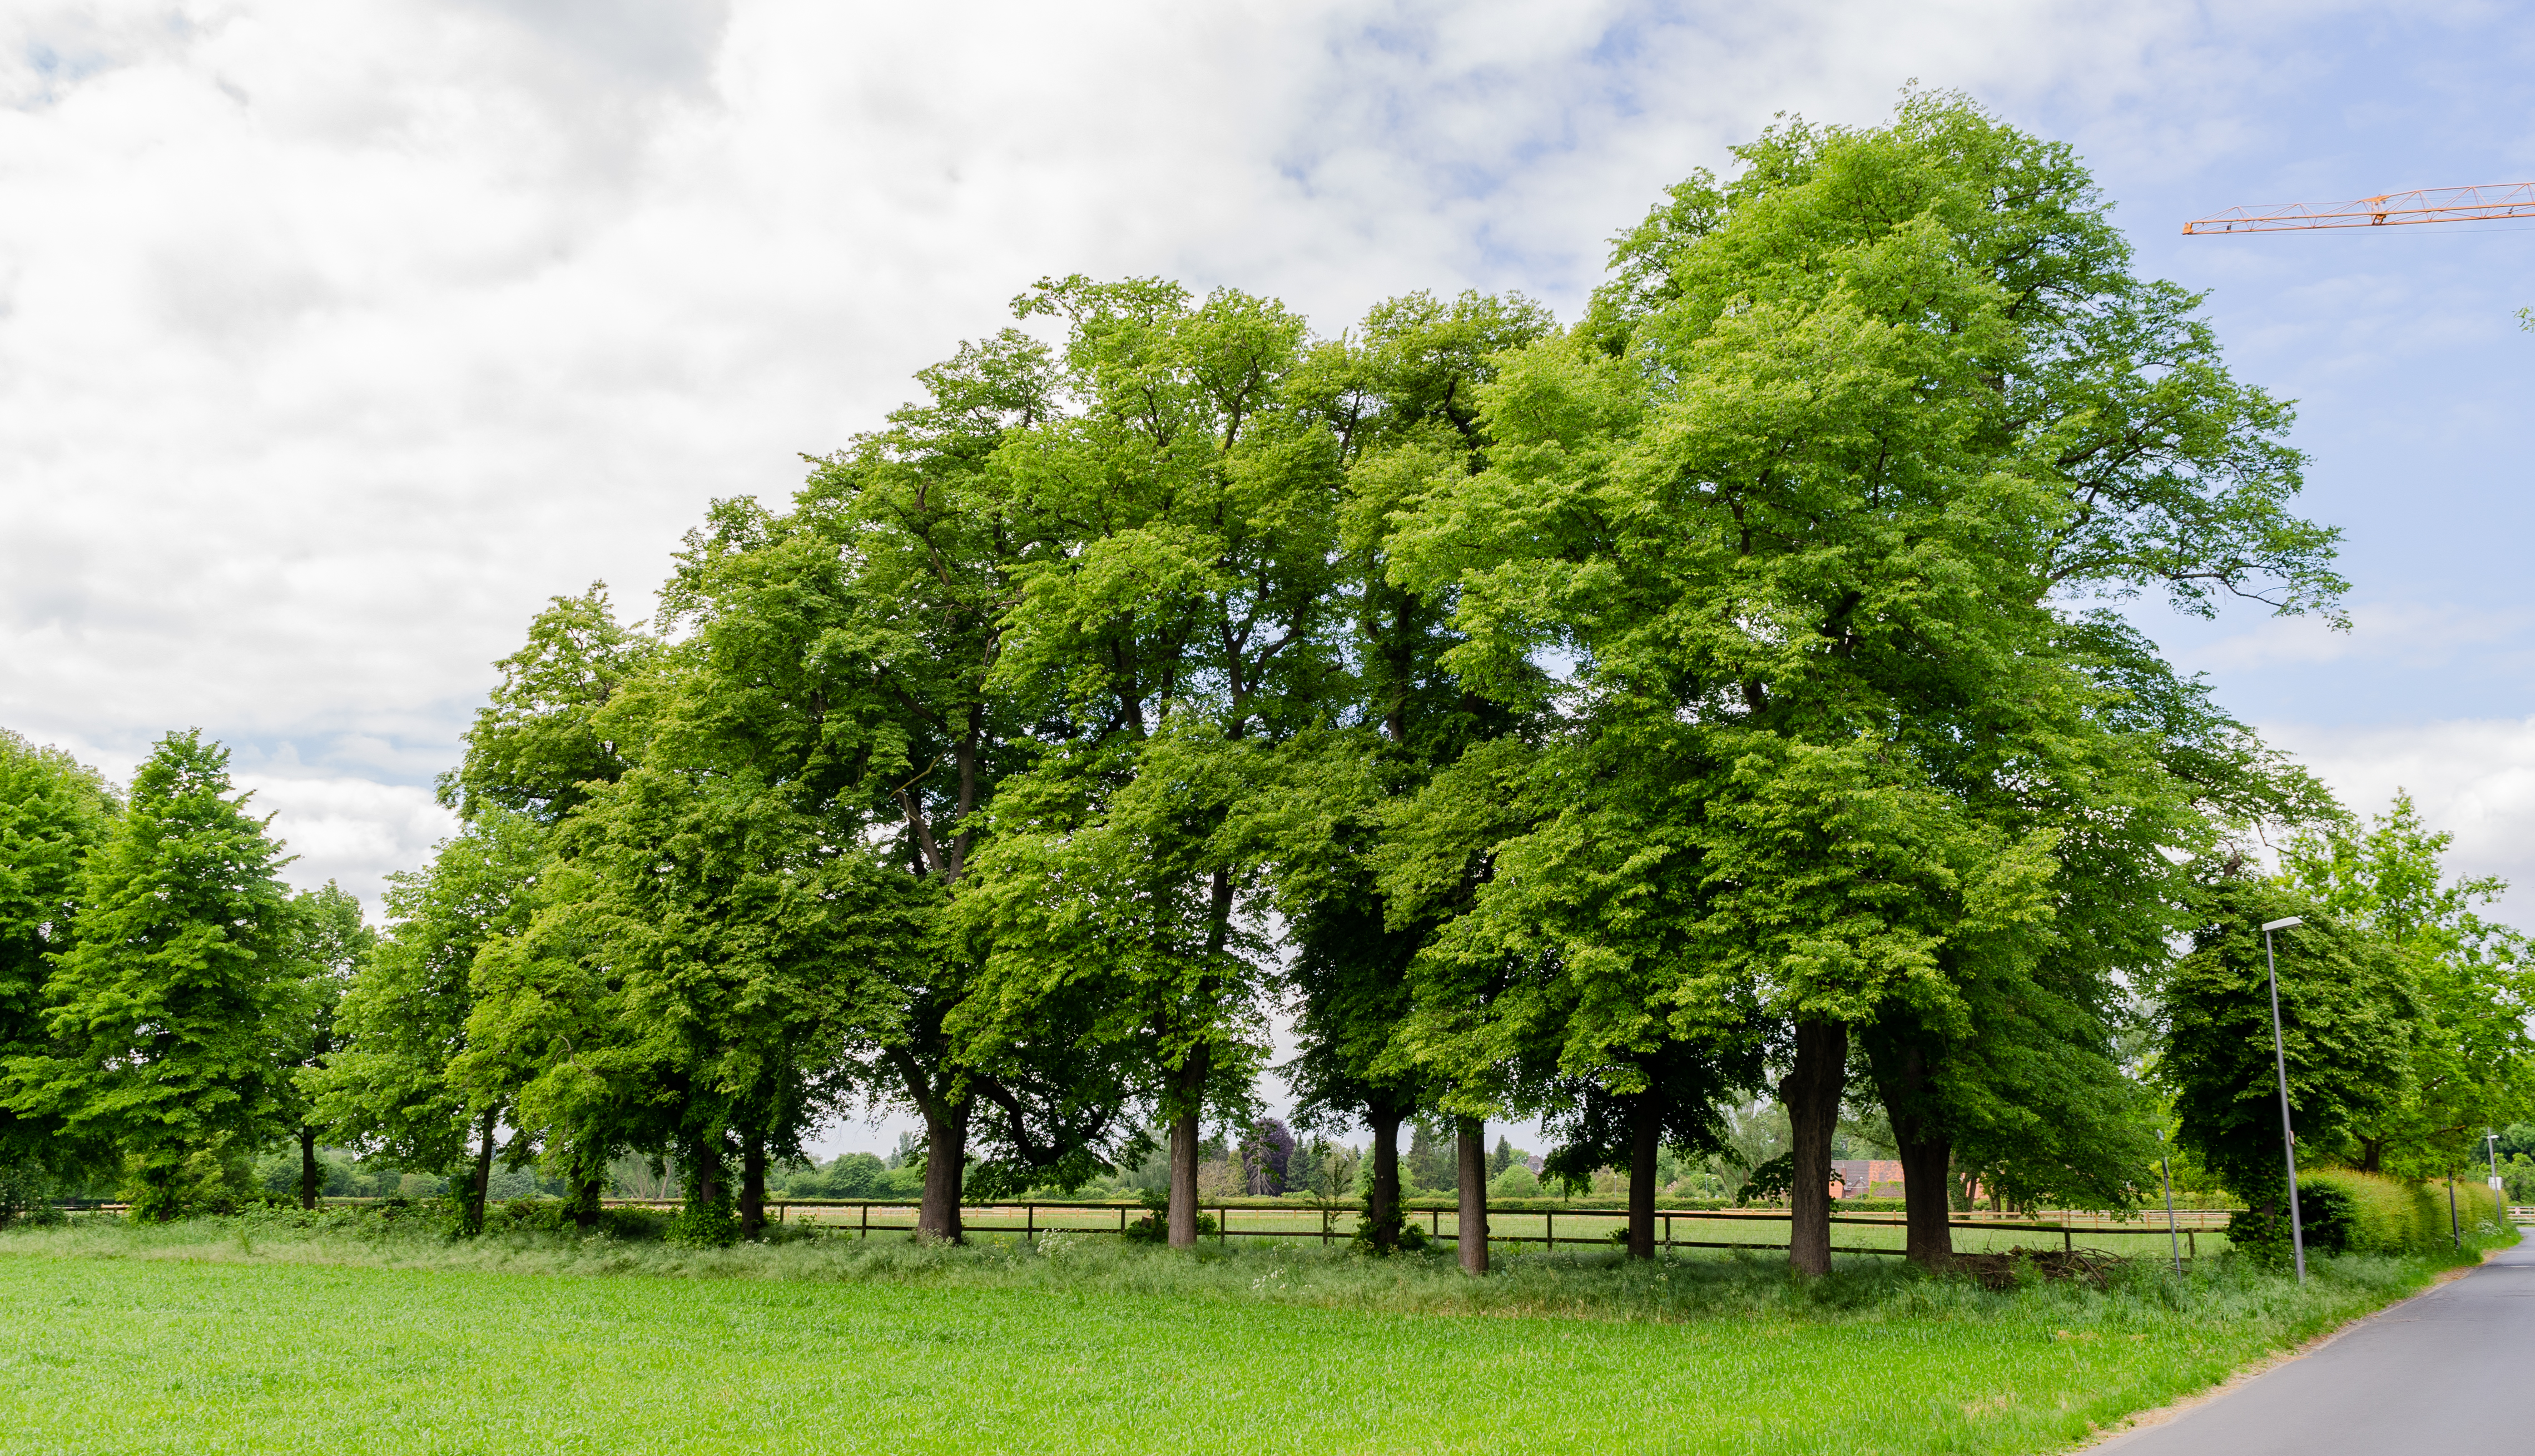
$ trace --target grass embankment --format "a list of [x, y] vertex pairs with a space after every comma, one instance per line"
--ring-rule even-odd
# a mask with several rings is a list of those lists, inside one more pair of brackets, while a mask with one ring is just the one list
[[2421, 1286], [2439, 1266], [2430, 1258], [2325, 1259], [2307, 1288], [2213, 1259], [2181, 1280], [2140, 1265], [2101, 1292], [2058, 1284], [2000, 1293], [1861, 1258], [1811, 1284], [1761, 1258], [1686, 1256], [1632, 1267], [1604, 1254], [1523, 1255], [1485, 1281], [1463, 1280], [1444, 1258], [1375, 1261], [1268, 1243], [1179, 1254], [1080, 1236], [964, 1249], [829, 1240], [714, 1251], [518, 1234], [460, 1244], [345, 1218], [303, 1230], [269, 1216], [142, 1229], [102, 1223], [0, 1235], [0, 1451], [829, 1452], [1225, 1449], [1295, 1451], [2023, 1452], [2056, 1449]]

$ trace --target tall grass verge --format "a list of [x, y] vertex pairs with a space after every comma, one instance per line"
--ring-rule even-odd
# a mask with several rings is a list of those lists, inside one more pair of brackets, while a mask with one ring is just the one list
[[0, 1234], [0, 1253], [38, 1256], [713, 1280], [755, 1280], [1044, 1292], [1071, 1298], [1106, 1296], [1280, 1304], [1408, 1315], [1523, 1315], [1598, 1320], [2048, 1321], [2056, 1328], [2131, 1333], [2213, 1325], [2259, 1328], [2289, 1344], [2422, 1286], [2438, 1272], [2517, 1238], [2514, 1228], [2490, 1229], [2461, 1255], [2440, 1248], [2319, 1257], [2309, 1286], [2232, 1255], [2190, 1263], [2180, 1275], [2158, 1259], [2122, 1262], [2102, 1289], [2033, 1278], [1995, 1292], [1962, 1277], [1932, 1277], [1892, 1259], [1843, 1258], [1821, 1280], [1794, 1277], [1778, 1257], [1698, 1252], [1639, 1262], [1597, 1251], [1498, 1250], [1489, 1277], [1463, 1277], [1448, 1252], [1381, 1258], [1300, 1243], [1163, 1249], [1079, 1233], [981, 1238], [966, 1245], [795, 1235], [760, 1244], [697, 1249], [604, 1232], [587, 1235], [516, 1228], [462, 1240], [421, 1219], [383, 1219], [368, 1211], [262, 1211], [152, 1226], [98, 1218]]

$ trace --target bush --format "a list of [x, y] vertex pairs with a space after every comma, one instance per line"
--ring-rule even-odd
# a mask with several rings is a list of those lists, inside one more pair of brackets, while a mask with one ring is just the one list
[[[1166, 1244], [1168, 1239], [1168, 1194], [1164, 1190], [1144, 1189], [1139, 1196], [1148, 1212], [1125, 1226], [1124, 1236], [1129, 1243], [1145, 1244]], [[1218, 1234], [1219, 1226], [1215, 1217], [1201, 1210], [1197, 1213], [1196, 1227], [1200, 1238]]]
[[[2309, 1252], [2376, 1254], [2438, 1253], [2453, 1250], [2456, 1224], [2470, 1243], [2502, 1228], [2504, 1219], [2491, 1191], [2484, 1183], [2459, 1181], [2455, 1183], [2456, 1221], [2451, 1225], [2445, 1182], [2415, 1183], [2347, 1169], [2319, 1169], [2300, 1174], [2300, 1210]], [[2277, 1259], [2289, 1257], [2289, 1232], [2284, 1218], [2271, 1220], [2277, 1231], [2253, 1230], [2266, 1251], [2273, 1243]], [[2236, 1225], [2253, 1216], [2241, 1213], [2230, 1226], [2230, 1240], [2237, 1240]]]
[[675, 1246], [689, 1248], [728, 1247], [740, 1242], [740, 1226], [735, 1213], [726, 1200], [707, 1203], [691, 1203], [671, 1219], [665, 1232], [666, 1242]]
[[59, 1222], [63, 1216], [54, 1200], [58, 1193], [54, 1181], [42, 1166], [30, 1157], [0, 1164], [0, 1229], [7, 1229], [16, 1223], [44, 1224]]

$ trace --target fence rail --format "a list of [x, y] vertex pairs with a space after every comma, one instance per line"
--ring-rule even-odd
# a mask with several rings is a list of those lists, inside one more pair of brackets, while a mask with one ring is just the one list
[[[2126, 1220], [2087, 1210], [2049, 1211], [2052, 1217], [1959, 1211], [1948, 1229], [2061, 1236], [2067, 1250], [2078, 1235], [2182, 1236], [2196, 1258], [2196, 1234], [2223, 1228], [2233, 1209], [2177, 1209], [2171, 1225], [2159, 1212]], [[1018, 1234], [1032, 1241], [1043, 1233], [1126, 1234], [1131, 1216], [1149, 1211], [1142, 1201], [1082, 1199], [969, 1203], [961, 1205], [963, 1231], [980, 1234]], [[1350, 1202], [1293, 1205], [1249, 1201], [1201, 1205], [1215, 1215], [1217, 1241], [1238, 1237], [1333, 1242], [1352, 1237], [1360, 1205]], [[1608, 1246], [1630, 1218], [1625, 1208], [1488, 1206], [1490, 1244]], [[840, 1237], [914, 1232], [921, 1199], [767, 1199], [777, 1222], [797, 1221]], [[1701, 1240], [1676, 1237], [1675, 1223], [1787, 1225], [1793, 1214], [1782, 1210], [1728, 1208], [1658, 1208], [1659, 1247], [1777, 1251], [1790, 1246], [1784, 1243]], [[1427, 1217], [1430, 1238], [1458, 1237], [1457, 1205], [1421, 1201], [1402, 1205], [1403, 1213]], [[1830, 1213], [1828, 1223], [1856, 1227], [1905, 1229], [1903, 1213], [1880, 1212]], [[668, 1211], [685, 1206], [673, 1198], [606, 1198], [601, 1206]], [[1838, 1253], [1900, 1255], [1901, 1247], [1834, 1245]], [[1539, 1234], [1499, 1231], [1497, 1221], [1541, 1221]], [[322, 1199], [330, 1206], [361, 1206], [385, 1200], [365, 1198]], [[92, 1204], [98, 1213], [124, 1212], [127, 1204]], [[1561, 1218], [1591, 1232], [1557, 1233]], [[1082, 1215], [1115, 1214], [1094, 1225], [1080, 1221]], [[1253, 1216], [1252, 1227], [1234, 1227], [1235, 1214]], [[2535, 1208], [2511, 1209], [2512, 1213], [2535, 1218]], [[875, 1211], [891, 1217], [874, 1223]]]
[[[963, 1232], [1016, 1233], [1032, 1240], [1042, 1233], [1126, 1233], [1131, 1216], [1149, 1211], [1140, 1200], [1024, 1200], [962, 1205]], [[2179, 1210], [2171, 1226], [2161, 1215], [2123, 1221], [2085, 1211], [2064, 1212], [2054, 1220], [2009, 1215], [1961, 1215], [1948, 1221], [1949, 1229], [2062, 1236], [2064, 1248], [2073, 1248], [2077, 1235], [2184, 1236], [2196, 1257], [2196, 1234], [2221, 1227], [2234, 1210]], [[1225, 1202], [1201, 1206], [1215, 1216], [1214, 1238], [1271, 1238], [1330, 1243], [1353, 1236], [1357, 1204], [1292, 1205]], [[1630, 1217], [1625, 1209], [1508, 1207], [1489, 1206], [1490, 1243], [1544, 1245], [1607, 1245]], [[919, 1199], [770, 1199], [767, 1204], [778, 1221], [798, 1221], [838, 1234], [912, 1233]], [[1785, 1211], [1735, 1209], [1657, 1209], [1659, 1247], [1783, 1250], [1787, 1244], [1676, 1238], [1676, 1222], [1787, 1225], [1793, 1216]], [[1422, 1203], [1404, 1207], [1402, 1212], [1427, 1216], [1430, 1238], [1457, 1237], [1457, 1209], [1452, 1205]], [[1830, 1224], [1902, 1230], [1907, 1222], [1898, 1212], [1831, 1214]], [[683, 1205], [670, 1199], [609, 1199], [607, 1206], [670, 1209]], [[1498, 1219], [1541, 1221], [1539, 1234], [1499, 1231]], [[1899, 1255], [1901, 1247], [1842, 1245], [1833, 1252]], [[1115, 1226], [1090, 1226], [1080, 1220], [1084, 1214], [1115, 1214]], [[1556, 1228], [1561, 1218], [1591, 1229], [1561, 1236]], [[1253, 1218], [1251, 1227], [1235, 1227], [1235, 1214]], [[907, 1220], [872, 1221], [876, 1211]]]

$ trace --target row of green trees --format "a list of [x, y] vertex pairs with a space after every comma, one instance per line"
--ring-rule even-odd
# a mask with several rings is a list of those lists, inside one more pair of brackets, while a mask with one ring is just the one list
[[[1020, 324], [919, 374], [925, 394], [812, 470], [787, 509], [725, 500], [688, 537], [650, 624], [620, 623], [599, 587], [539, 614], [441, 787], [464, 829], [393, 887], [375, 947], [278, 889], [273, 851], [193, 738], [165, 742], [121, 811], [91, 779], [60, 811], [93, 826], [73, 898], [9, 964], [11, 1136], [170, 1149], [288, 1124], [433, 1170], [542, 1162], [592, 1218], [608, 1162], [630, 1152], [675, 1163], [699, 1218], [761, 1228], [768, 1173], [839, 1108], [893, 1104], [925, 1125], [923, 1231], [958, 1239], [961, 1197], [1080, 1182], [1167, 1142], [1170, 1242], [1194, 1242], [1202, 1122], [1249, 1124], [1277, 1006], [1296, 1017], [1301, 1120], [1371, 1128], [1367, 1241], [1396, 1241], [1401, 1122], [1455, 1119], [1468, 1265], [1484, 1268], [1485, 1120], [1538, 1115], [1560, 1139], [1552, 1174], [1631, 1171], [1631, 1252], [1651, 1254], [1659, 1152], [1721, 1152], [1728, 1105], [1773, 1094], [1790, 1114], [1794, 1264], [1826, 1268], [1829, 1140], [1844, 1102], [1880, 1105], [1907, 1175], [1912, 1256], [1942, 1260], [1957, 1179], [2014, 1200], [2123, 1205], [2153, 1159], [2157, 1105], [2137, 1075], [2136, 996], [2163, 1008], [2153, 1062], [2197, 1154], [2257, 1197], [2245, 927], [2304, 905], [2313, 931], [2283, 947], [2305, 1117], [2376, 1161], [2430, 1158], [2523, 1066], [2523, 1024], [2481, 1014], [2515, 993], [2513, 939], [2475, 920], [2410, 819], [2353, 840], [2325, 797], [2100, 602], [2149, 591], [2194, 614], [2240, 596], [2283, 612], [2336, 612], [2333, 533], [2289, 514], [2300, 471], [2285, 406], [2229, 376], [2192, 293], [2141, 277], [2077, 158], [1948, 96], [1912, 94], [1883, 128], [1771, 130], [1726, 181], [1695, 175], [1616, 245], [1613, 277], [1573, 327], [1519, 297], [1393, 298], [1333, 338], [1268, 299], [1146, 280], [1049, 279], [1016, 300]], [[227, 835], [221, 896], [191, 903], [152, 867], [154, 825], [188, 815]], [[2241, 850], [2260, 825], [2306, 826], [2282, 880]], [[188, 990], [161, 1009], [128, 989], [160, 974]]]

